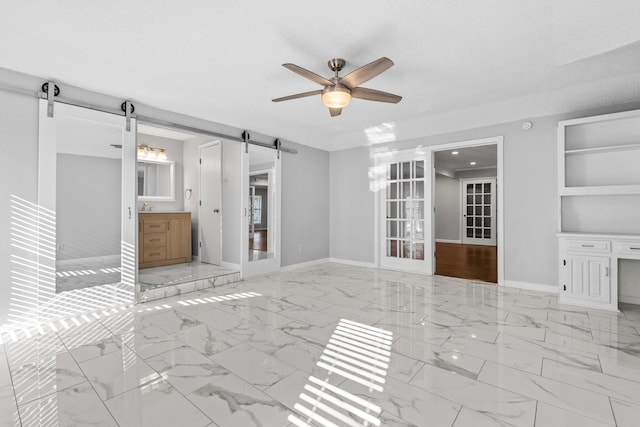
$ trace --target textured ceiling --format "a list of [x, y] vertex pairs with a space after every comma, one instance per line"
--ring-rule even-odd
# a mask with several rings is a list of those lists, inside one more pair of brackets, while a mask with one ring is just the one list
[[[0, 0], [0, 66], [169, 110], [329, 150], [368, 144], [369, 130], [385, 126], [393, 130], [393, 138], [400, 139], [547, 114], [591, 108], [640, 100], [640, 3], [636, 0], [572, 0], [382, 1], [360, 0], [313, 3], [292, 0], [227, 2], [203, 0], [185, 2], [175, 1], [18, 1]], [[317, 96], [275, 104], [270, 99], [321, 88], [280, 66], [289, 61], [327, 77], [331, 74], [325, 63], [334, 56], [348, 60], [343, 74], [382, 56], [390, 57], [397, 65], [364, 85], [404, 96], [398, 105], [353, 100], [340, 117], [331, 118]]]

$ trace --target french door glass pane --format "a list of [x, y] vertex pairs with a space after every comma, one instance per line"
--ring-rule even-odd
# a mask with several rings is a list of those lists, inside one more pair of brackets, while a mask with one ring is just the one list
[[424, 181], [424, 161], [409, 161], [389, 165], [387, 171], [387, 179], [386, 202], [387, 218], [386, 233], [387, 241], [386, 256], [391, 257], [413, 259], [424, 259], [424, 215], [425, 211], [424, 192], [425, 188]]
[[413, 198], [419, 199], [423, 199], [424, 197], [424, 182], [422, 181], [414, 181]]
[[410, 179], [411, 177], [411, 163], [413, 162], [405, 162], [401, 164], [402, 168], [402, 179]]
[[397, 218], [397, 206], [398, 202], [387, 202], [387, 218]]
[[398, 178], [398, 174], [397, 170], [398, 166], [397, 164], [390, 164], [389, 167], [388, 171], [387, 178], [391, 180], [397, 180]]
[[387, 221], [387, 237], [398, 237], [398, 225], [397, 221]]
[[389, 183], [387, 187], [387, 199], [398, 199], [398, 184], [396, 183]]

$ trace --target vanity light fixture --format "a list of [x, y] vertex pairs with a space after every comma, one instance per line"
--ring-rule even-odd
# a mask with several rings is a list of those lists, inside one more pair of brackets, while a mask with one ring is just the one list
[[450, 154], [454, 155], [458, 155], [460, 153], [458, 151], [454, 151]]
[[164, 161], [168, 160], [166, 150], [165, 148], [160, 148], [148, 146], [147, 144], [138, 145], [137, 151], [137, 155], [138, 159], [156, 160], [160, 160]]
[[469, 164], [472, 166], [476, 165], [476, 162], [474, 161], [470, 162]]

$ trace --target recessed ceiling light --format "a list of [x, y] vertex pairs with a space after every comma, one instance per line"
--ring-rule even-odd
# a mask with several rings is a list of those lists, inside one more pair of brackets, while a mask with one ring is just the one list
[[476, 165], [476, 162], [472, 161], [473, 162], [468, 163], [473, 166], [474, 165]]
[[454, 155], [458, 155], [460, 153], [458, 151], [454, 151], [450, 154]]

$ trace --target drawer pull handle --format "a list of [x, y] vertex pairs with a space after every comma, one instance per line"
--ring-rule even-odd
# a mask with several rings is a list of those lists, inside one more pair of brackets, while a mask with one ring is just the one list
[[609, 277], [609, 267], [605, 267], [605, 277]]
[[161, 254], [159, 253], [152, 253], [149, 255], [154, 256], [158, 256]]
[[161, 225], [157, 224], [151, 224], [150, 227], [158, 227]]
[[640, 250], [640, 247], [629, 247], [630, 250]]
[[161, 239], [150, 239], [151, 242], [158, 241]]
[[592, 248], [595, 246], [591, 244], [590, 245], [584, 244], [583, 244], [580, 246], [587, 248]]

